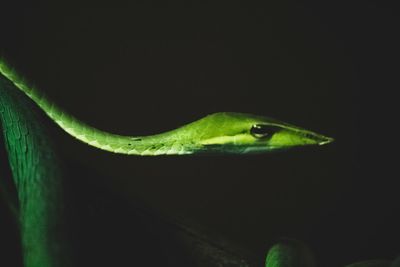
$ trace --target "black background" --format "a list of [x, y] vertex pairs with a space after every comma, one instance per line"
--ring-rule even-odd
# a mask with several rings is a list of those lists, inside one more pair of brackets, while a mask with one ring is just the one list
[[[275, 239], [284, 236], [300, 239], [311, 247], [322, 266], [336, 266], [370, 258], [392, 258], [400, 252], [399, 210], [397, 158], [398, 150], [393, 146], [398, 136], [395, 76], [395, 60], [398, 10], [383, 2], [300, 2], [288, 1], [267, 2], [261, 6], [252, 6], [233, 1], [225, 5], [177, 5], [153, 6], [137, 4], [119, 8], [69, 8], [44, 5], [40, 7], [2, 6], [0, 10], [0, 53], [22, 74], [59, 104], [79, 118], [99, 128], [121, 134], [143, 135], [164, 131], [217, 111], [232, 111], [253, 113], [277, 118], [333, 137], [337, 140], [328, 146], [267, 155], [239, 157], [178, 157], [144, 158], [127, 157], [98, 151], [74, 140], [61, 132], [56, 136], [59, 146], [72, 165], [91, 170], [92, 176], [74, 177], [87, 187], [83, 190], [90, 195], [92, 185], [105, 191], [105, 198], [119, 195], [129, 205], [139, 201], [165, 214], [182, 218], [235, 243], [261, 258]], [[112, 231], [121, 226], [117, 219], [111, 222], [107, 230]], [[112, 246], [128, 246], [121, 243]]]

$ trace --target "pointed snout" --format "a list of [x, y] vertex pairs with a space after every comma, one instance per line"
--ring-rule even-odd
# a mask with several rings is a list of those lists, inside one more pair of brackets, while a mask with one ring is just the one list
[[292, 138], [294, 142], [298, 142], [299, 145], [324, 145], [333, 142], [334, 140], [333, 138], [329, 137], [319, 134], [309, 131], [298, 131], [300, 132], [296, 132], [292, 133]]
[[329, 137], [314, 133], [311, 132], [306, 134], [306, 138], [310, 140], [308, 141], [312, 143], [310, 144], [320, 145], [324, 145], [333, 142], [334, 140], [333, 138]]
[[318, 145], [323, 145], [328, 144], [334, 141], [334, 138], [323, 136], [324, 137], [320, 139], [318, 143]]

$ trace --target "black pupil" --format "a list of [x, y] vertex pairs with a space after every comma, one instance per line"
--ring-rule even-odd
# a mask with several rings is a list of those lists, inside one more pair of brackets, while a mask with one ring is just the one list
[[275, 132], [279, 131], [279, 127], [270, 125], [256, 124], [254, 125], [253, 125], [250, 131], [250, 133], [254, 136], [258, 138], [271, 137]]

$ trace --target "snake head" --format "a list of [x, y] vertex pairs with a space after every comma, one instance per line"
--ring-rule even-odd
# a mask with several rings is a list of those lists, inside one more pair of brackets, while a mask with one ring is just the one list
[[269, 118], [248, 114], [224, 112], [210, 115], [198, 121], [199, 125], [202, 125], [202, 133], [199, 141], [202, 145], [202, 150], [220, 152], [226, 153], [227, 152], [238, 154], [247, 153], [261, 153], [276, 150], [286, 149], [294, 147], [316, 145], [323, 145], [332, 142], [333, 138], [327, 137], [305, 129]]

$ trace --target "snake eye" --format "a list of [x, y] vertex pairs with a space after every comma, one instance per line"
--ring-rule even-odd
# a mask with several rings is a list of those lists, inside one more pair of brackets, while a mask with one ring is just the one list
[[256, 124], [251, 127], [250, 132], [253, 136], [260, 139], [263, 138], [271, 137], [273, 134], [280, 130], [280, 128], [276, 126], [260, 124]]

